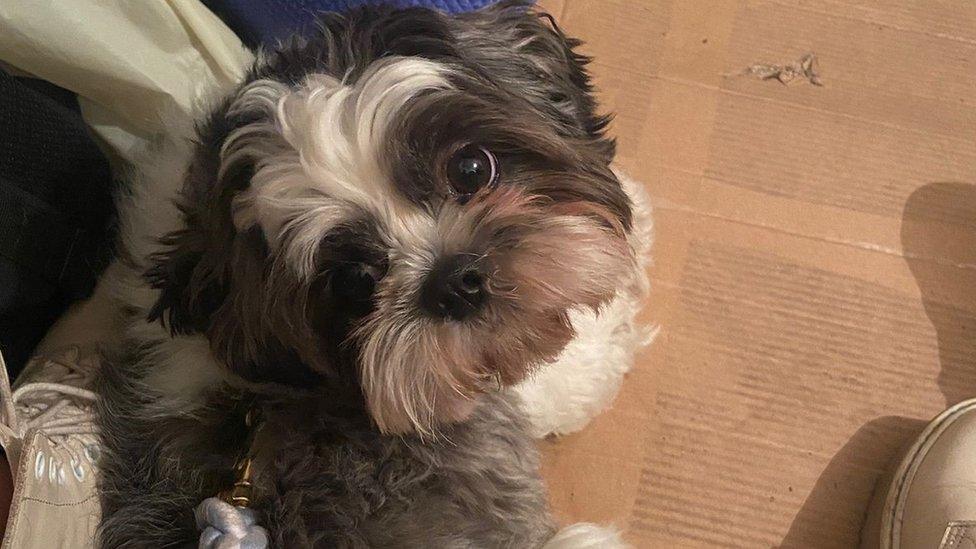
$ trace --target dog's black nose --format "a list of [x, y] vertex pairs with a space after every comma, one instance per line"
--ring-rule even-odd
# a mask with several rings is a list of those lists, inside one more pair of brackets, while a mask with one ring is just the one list
[[472, 261], [470, 257], [458, 255], [440, 260], [426, 277], [421, 292], [421, 307], [435, 317], [456, 320], [463, 320], [478, 312], [486, 302], [487, 294], [484, 275]]

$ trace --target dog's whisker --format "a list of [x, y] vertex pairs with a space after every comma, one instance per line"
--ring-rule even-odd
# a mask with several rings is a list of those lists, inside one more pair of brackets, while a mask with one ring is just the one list
[[[636, 267], [626, 235], [632, 223], [631, 202], [609, 167], [614, 147], [604, 134], [607, 120], [595, 113], [582, 57], [570, 54], [576, 44], [538, 19], [526, 3], [516, 1], [458, 19], [421, 10], [399, 12], [376, 9], [326, 16], [307, 35], [260, 54], [241, 84], [200, 121], [193, 142], [155, 155], [158, 171], [138, 182], [125, 212], [118, 292], [129, 309], [124, 343], [106, 369], [101, 426], [106, 448], [101, 544], [144, 546], [195, 545], [177, 525], [199, 497], [238, 474], [235, 462], [253, 465], [253, 501], [275, 546], [302, 546], [312, 539], [329, 546], [543, 546], [554, 529], [538, 470], [538, 457], [512, 386], [561, 352], [575, 335], [567, 311], [603, 305]], [[261, 409], [262, 425], [255, 434], [245, 420], [251, 406]]]

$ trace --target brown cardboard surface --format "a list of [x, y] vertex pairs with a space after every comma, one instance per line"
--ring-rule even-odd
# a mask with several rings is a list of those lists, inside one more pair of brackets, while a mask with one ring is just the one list
[[[567, 32], [585, 39], [602, 104], [618, 114], [612, 130], [619, 140], [621, 165], [646, 185], [656, 205], [656, 241], [647, 319], [663, 328], [656, 344], [641, 356], [614, 407], [579, 434], [544, 443], [546, 474], [560, 520], [614, 522], [637, 547], [850, 547], [855, 545], [874, 482], [900, 447], [932, 416], [948, 405], [976, 395], [976, 3], [965, 1], [777, 0], [543, 0]], [[790, 63], [810, 51], [817, 55], [823, 86], [760, 80], [742, 73], [754, 63]]]

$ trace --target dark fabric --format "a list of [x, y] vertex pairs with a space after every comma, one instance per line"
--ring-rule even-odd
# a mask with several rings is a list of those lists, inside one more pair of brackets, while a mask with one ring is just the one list
[[110, 221], [113, 209], [111, 172], [107, 161], [91, 137], [78, 111], [77, 101], [71, 93], [42, 81], [13, 77], [0, 70], [0, 345], [12, 374], [20, 369], [41, 337], [69, 303], [90, 294], [98, 274], [107, 263], [110, 253]]
[[427, 7], [449, 13], [459, 13], [480, 9], [496, 2], [498, 0], [204, 0], [204, 4], [222, 19], [241, 39], [249, 47], [254, 48], [260, 45], [273, 46], [279, 41], [297, 32], [302, 32], [313, 22], [317, 13], [324, 12], [341, 12], [367, 5], [389, 5], [402, 8], [409, 7]]

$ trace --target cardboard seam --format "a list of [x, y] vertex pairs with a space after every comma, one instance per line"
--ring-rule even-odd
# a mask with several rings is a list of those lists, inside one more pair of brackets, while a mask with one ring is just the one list
[[942, 39], [950, 41], [958, 42], [976, 47], [976, 39], [972, 39], [960, 36], [943, 33], [928, 32], [920, 29], [914, 29], [897, 25], [883, 21], [861, 18], [845, 15], [830, 13], [814, 9], [798, 4], [791, 4], [783, 2], [780, 0], [767, 0], [767, 2], [787, 9], [803, 11], [820, 15], [826, 17], [846, 20], [873, 26], [877, 26], [897, 31], [921, 35], [930, 38]]
[[[673, 211], [696, 214], [702, 216], [738, 224], [811, 240], [820, 241], [825, 243], [841, 245], [857, 249], [889, 255], [901, 258], [926, 259], [907, 254], [893, 248], [869, 242], [807, 234], [768, 224], [747, 221], [736, 218], [699, 210], [689, 207], [682, 206], [657, 198], [656, 207], [659, 211]], [[958, 263], [946, 262], [947, 266], [976, 270], [976, 264], [970, 263]]]

